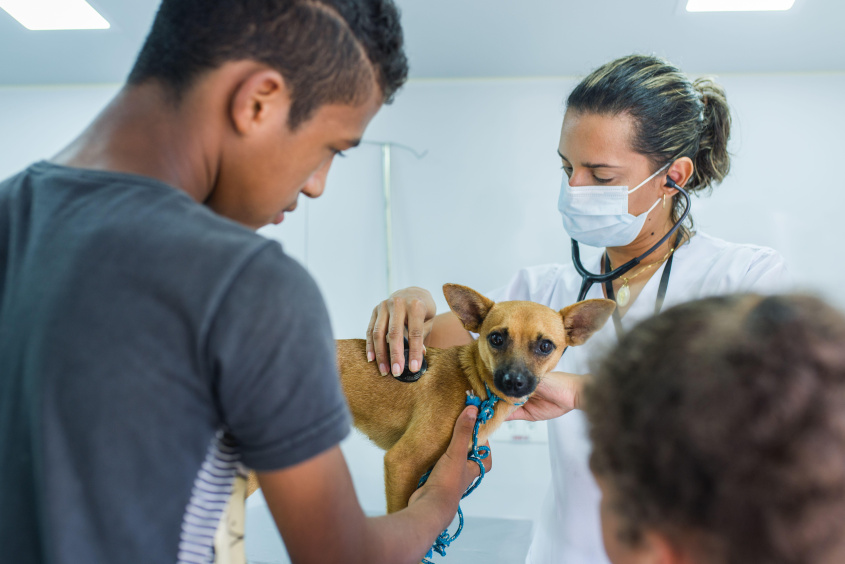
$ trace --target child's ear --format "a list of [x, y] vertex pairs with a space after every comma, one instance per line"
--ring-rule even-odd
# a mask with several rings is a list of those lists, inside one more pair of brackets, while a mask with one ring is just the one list
[[646, 530], [642, 532], [638, 553], [643, 564], [691, 564], [696, 560], [690, 558], [691, 554], [681, 546], [678, 546], [661, 533], [653, 530]]
[[465, 329], [472, 332], [478, 332], [485, 318], [495, 303], [479, 293], [467, 287], [455, 284], [445, 284], [443, 287], [444, 296], [451, 309], [461, 321]]
[[568, 346], [576, 346], [584, 343], [597, 331], [604, 325], [616, 307], [616, 302], [606, 299], [592, 299], [575, 303], [561, 310]]

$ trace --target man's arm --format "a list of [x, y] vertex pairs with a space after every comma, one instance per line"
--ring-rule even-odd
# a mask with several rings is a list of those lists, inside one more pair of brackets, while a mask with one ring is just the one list
[[[458, 419], [450, 446], [433, 470], [428, 482], [413, 495], [408, 508], [393, 514], [367, 519], [358, 503], [349, 472], [340, 448], [336, 446], [304, 462], [282, 470], [257, 474], [265, 498], [294, 564], [304, 564], [333, 562], [377, 564], [419, 563], [439, 533], [444, 530], [455, 516], [461, 495], [478, 473], [477, 465], [466, 461], [467, 446], [470, 441], [477, 408], [466, 408]], [[484, 464], [489, 467], [489, 457]]]

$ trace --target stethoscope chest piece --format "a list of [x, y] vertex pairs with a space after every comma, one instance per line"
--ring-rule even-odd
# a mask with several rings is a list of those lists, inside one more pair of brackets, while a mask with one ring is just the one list
[[406, 337], [404, 340], [404, 353], [405, 367], [403, 373], [400, 375], [394, 378], [400, 382], [411, 383], [418, 381], [427, 369], [427, 361], [424, 355], [423, 357], [420, 369], [416, 372], [411, 372], [409, 365], [409, 343]]

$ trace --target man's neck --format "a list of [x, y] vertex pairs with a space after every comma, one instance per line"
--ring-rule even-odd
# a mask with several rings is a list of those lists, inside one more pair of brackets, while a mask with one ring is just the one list
[[[147, 84], [123, 88], [82, 134], [50, 160], [54, 163], [78, 168], [130, 173], [154, 178], [184, 191], [199, 203], [205, 201], [214, 183], [217, 168], [214, 164], [206, 162], [202, 136], [191, 135], [197, 125], [191, 125], [191, 114], [201, 113], [201, 109], [180, 111], [167, 99], [159, 85]], [[190, 107], [187, 101], [181, 107]]]

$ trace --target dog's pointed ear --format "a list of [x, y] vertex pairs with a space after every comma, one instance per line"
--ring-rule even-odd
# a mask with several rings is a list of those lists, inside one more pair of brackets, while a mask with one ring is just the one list
[[447, 302], [452, 310], [461, 321], [465, 329], [472, 332], [478, 332], [485, 318], [495, 303], [479, 293], [467, 287], [455, 284], [445, 284], [443, 287], [443, 292]]
[[590, 299], [573, 304], [560, 311], [566, 333], [567, 345], [576, 346], [584, 343], [597, 331], [602, 328], [617, 306], [613, 300], [603, 299]]

